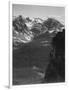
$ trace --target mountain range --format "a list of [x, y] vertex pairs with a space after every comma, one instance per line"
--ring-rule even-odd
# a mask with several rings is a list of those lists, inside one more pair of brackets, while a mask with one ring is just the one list
[[59, 21], [53, 18], [49, 18], [45, 20], [44, 20], [40, 18], [35, 18], [31, 19], [28, 17], [25, 18], [20, 15], [21, 16], [15, 17], [13, 17], [12, 25], [13, 29], [13, 45], [15, 49], [16, 49], [22, 45], [24, 45], [25, 43], [25, 45], [33, 41], [43, 42], [43, 39], [45, 43], [47, 40], [47, 36], [52, 36], [59, 32], [63, 32], [62, 31], [64, 27], [64, 25]]

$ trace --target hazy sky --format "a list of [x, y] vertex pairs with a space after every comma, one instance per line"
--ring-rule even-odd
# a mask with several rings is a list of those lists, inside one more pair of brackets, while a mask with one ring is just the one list
[[30, 5], [17, 4], [13, 4], [12, 8], [13, 12], [13, 16], [23, 15], [24, 17], [28, 17], [33, 18], [33, 17], [37, 18], [37, 17], [41, 18], [45, 18], [49, 16], [54, 16], [61, 17], [64, 21], [65, 17], [65, 8], [63, 7], [58, 7], [52, 6], [54, 7], [50, 6], [44, 6]]

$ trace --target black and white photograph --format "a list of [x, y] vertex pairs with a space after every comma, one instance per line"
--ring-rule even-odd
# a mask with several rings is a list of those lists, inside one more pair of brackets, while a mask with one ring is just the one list
[[12, 4], [12, 84], [15, 85], [24, 85], [41, 84], [59, 83], [64, 83], [65, 81], [65, 7], [59, 6], [48, 6], [36, 5], [18, 4]]

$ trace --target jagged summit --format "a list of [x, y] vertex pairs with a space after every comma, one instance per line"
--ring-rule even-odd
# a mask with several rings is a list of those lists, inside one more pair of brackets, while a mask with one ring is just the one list
[[44, 20], [40, 18], [34, 18], [34, 21], [37, 23], [43, 23]]

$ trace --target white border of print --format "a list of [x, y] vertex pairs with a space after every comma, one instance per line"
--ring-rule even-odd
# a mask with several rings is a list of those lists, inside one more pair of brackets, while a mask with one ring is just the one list
[[12, 85], [12, 74], [13, 76], [12, 69], [13, 71], [12, 67], [13, 69], [12, 64], [12, 2], [9, 2], [9, 18], [10, 16], [9, 20], [10, 18], [9, 23], [10, 23], [9, 28], [10, 29], [9, 36], [10, 40], [8, 41], [10, 42], [9, 46], [10, 44], [9, 49], [9, 60], [10, 58], [9, 63], [9, 87], [13, 86]]
[[[10, 58], [9, 65], [10, 63], [9, 76], [9, 87], [12, 88], [13, 88], [12, 81], [12, 74], [13, 76], [12, 70], [13, 66], [12, 68], [12, 4], [24, 4], [28, 5], [26, 4], [31, 5], [38, 5], [49, 6], [59, 6], [57, 7], [61, 6], [59, 7], [65, 7], [66, 10], [66, 5], [64, 4], [60, 4], [58, 3], [57, 5], [54, 3], [50, 3], [46, 2], [48, 3], [44, 3], [37, 1], [38, 2], [33, 2], [30, 0], [31, 1], [26, 0], [28, 1], [22, 0], [23, 1], [18, 0], [20, 1], [13, 0], [15, 1], [10, 1], [10, 15], [9, 13], [10, 21], [10, 34], [9, 32], [10, 40], [10, 48], [9, 46], [10, 50]], [[41, 85], [43, 84], [39, 84], [33, 85], [35, 84], [31, 85], [18, 85], [14, 86], [18, 88], [22, 87], [20, 88], [24, 87], [28, 87], [29, 89], [29, 86], [32, 88], [34, 88], [34, 90], [36, 89], [35, 86], [38, 87], [39, 90], [39, 87], [44, 88], [45, 86], [48, 87], [46, 86], [50, 87], [48, 86], [54, 86], [56, 88], [55, 84], [56, 85], [59, 86], [60, 84], [63, 88], [65, 84], [66, 86], [67, 81], [67, 77], [66, 80], [66, 82], [64, 83], [59, 83], [49, 84], [45, 84]], [[33, 89], [31, 89], [31, 90], [32, 90]]]

